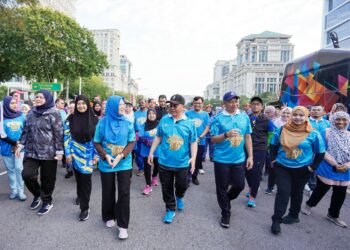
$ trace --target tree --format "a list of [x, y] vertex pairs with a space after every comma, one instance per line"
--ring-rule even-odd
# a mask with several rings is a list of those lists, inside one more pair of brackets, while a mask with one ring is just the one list
[[250, 103], [250, 98], [246, 97], [248, 96], [243, 95], [241, 96], [240, 97], [240, 106], [241, 110], [246, 103]]
[[261, 100], [263, 100], [265, 104], [272, 102], [274, 102], [278, 100], [278, 95], [275, 93], [269, 92], [265, 92], [259, 95], [259, 97], [263, 99]]
[[75, 79], [80, 76], [84, 77], [88, 77], [102, 73], [103, 69], [108, 66], [106, 56], [98, 50], [94, 42], [92, 35], [87, 29], [80, 27], [76, 21], [58, 12], [47, 9], [34, 7], [21, 7], [14, 10], [15, 18], [18, 23], [14, 28], [11, 24], [12, 17], [7, 19], [6, 15], [0, 19], [0, 81], [8, 80], [15, 75], [22, 75], [29, 79], [35, 79], [38, 81], [46, 81], [51, 82], [55, 79]]
[[2, 101], [4, 96], [6, 96], [8, 91], [7, 87], [3, 86], [0, 86], [0, 101]]

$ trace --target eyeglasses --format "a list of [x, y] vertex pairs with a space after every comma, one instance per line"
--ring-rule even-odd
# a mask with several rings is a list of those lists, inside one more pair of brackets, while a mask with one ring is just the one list
[[193, 102], [193, 105], [202, 105], [202, 103], [198, 102]]

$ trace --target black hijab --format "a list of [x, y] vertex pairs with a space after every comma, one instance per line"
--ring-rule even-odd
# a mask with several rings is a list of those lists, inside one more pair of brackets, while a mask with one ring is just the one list
[[[102, 103], [98, 101], [95, 101], [93, 104], [93, 110], [94, 114], [98, 117], [100, 117], [102, 113]], [[100, 105], [101, 109], [100, 111], [96, 111], [95, 108], [97, 104]]]
[[33, 109], [33, 111], [36, 115], [40, 116], [46, 111], [54, 107], [55, 106], [54, 101], [54, 99], [51, 93], [47, 90], [41, 90], [36, 93], [42, 93], [46, 101], [43, 105], [39, 106], [35, 106]]
[[157, 115], [157, 113], [155, 109], [151, 108], [149, 108], [147, 112], [147, 119], [145, 123], [145, 131], [148, 131], [153, 129], [156, 128], [159, 122], [156, 118], [154, 121], [150, 121], [148, 118], [149, 113], [152, 112], [156, 115]]
[[[76, 98], [75, 103], [75, 108], [74, 113], [69, 116], [68, 118], [71, 135], [74, 140], [80, 143], [85, 143], [89, 142], [93, 139], [95, 131], [96, 125], [98, 123], [98, 119], [94, 113], [90, 105], [89, 104], [89, 99], [86, 97], [82, 95], [78, 95]], [[77, 109], [78, 104], [77, 106], [79, 100], [83, 100], [86, 104], [87, 106], [87, 110], [83, 113], [79, 112]]]

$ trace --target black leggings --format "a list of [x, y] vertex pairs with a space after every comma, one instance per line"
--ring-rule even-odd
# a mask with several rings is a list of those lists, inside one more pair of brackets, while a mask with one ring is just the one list
[[324, 183], [318, 178], [317, 179], [317, 185], [310, 198], [306, 203], [307, 205], [311, 207], [315, 207], [321, 200], [331, 187], [333, 187], [331, 201], [330, 206], [328, 211], [329, 215], [335, 218], [338, 218], [340, 213], [341, 208], [344, 202], [346, 195], [347, 186], [334, 186], [328, 185]]
[[[148, 164], [148, 158], [146, 157], [143, 158], [144, 166], [144, 172], [146, 183], [147, 185], [151, 186], [152, 181], [151, 178], [151, 174], [152, 166]], [[159, 169], [158, 158], [156, 157], [154, 157], [153, 160], [154, 165], [152, 177], [156, 177], [158, 175]]]

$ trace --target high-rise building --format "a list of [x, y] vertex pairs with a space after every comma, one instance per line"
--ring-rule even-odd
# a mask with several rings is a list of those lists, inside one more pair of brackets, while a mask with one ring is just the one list
[[104, 80], [109, 86], [115, 90], [120, 91], [124, 91], [123, 84], [121, 79], [120, 66], [120, 35], [119, 30], [115, 29], [104, 29], [100, 30], [90, 30], [94, 36], [94, 40], [96, 44], [98, 49], [104, 53], [107, 57], [107, 59], [109, 66], [108, 68], [104, 70], [103, 76]]
[[121, 80], [123, 84], [123, 91], [127, 91], [128, 85], [130, 83], [132, 76], [132, 64], [130, 60], [125, 55], [121, 55], [120, 58], [120, 66], [121, 76]]
[[332, 42], [329, 35], [331, 31], [335, 31], [338, 36], [339, 44], [340, 48], [350, 48], [350, 0], [324, 0], [323, 11], [322, 34], [322, 47], [327, 48], [333, 48]]
[[76, 6], [76, 0], [39, 0], [40, 5], [41, 5], [44, 7], [50, 8], [58, 11], [72, 18], [75, 18]]

